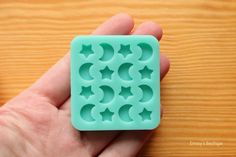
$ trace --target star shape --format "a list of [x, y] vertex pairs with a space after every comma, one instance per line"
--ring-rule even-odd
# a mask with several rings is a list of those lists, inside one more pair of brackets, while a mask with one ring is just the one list
[[131, 87], [121, 87], [121, 93], [120, 91], [119, 95], [124, 97], [124, 99], [127, 99], [128, 97], [133, 95], [131, 92]]
[[110, 70], [107, 65], [103, 70], [100, 70], [100, 71], [102, 75], [102, 79], [111, 79], [111, 75], [112, 75], [114, 71]]
[[147, 109], [144, 108], [142, 112], [138, 114], [142, 117], [143, 122], [145, 120], [151, 120], [151, 114], [152, 112], [147, 110]]
[[85, 97], [87, 99], [91, 96], [95, 94], [92, 92], [91, 86], [85, 87], [83, 85], [80, 95]]
[[111, 112], [108, 108], [102, 112], [100, 112], [101, 116], [102, 116], [102, 120], [105, 121], [112, 121], [112, 117], [114, 114], [114, 112]]
[[94, 53], [92, 49], [92, 45], [82, 45], [82, 48], [80, 52], [82, 54], [87, 58], [88, 56]]
[[126, 57], [126, 56], [132, 53], [132, 51], [130, 49], [130, 45], [125, 45], [121, 44], [121, 47], [119, 51], [117, 52], [123, 55], [124, 57], [125, 59]]
[[147, 78], [147, 79], [151, 79], [151, 75], [153, 71], [154, 70], [149, 69], [146, 65], [142, 70], [139, 70], [139, 71], [141, 75], [142, 79]]

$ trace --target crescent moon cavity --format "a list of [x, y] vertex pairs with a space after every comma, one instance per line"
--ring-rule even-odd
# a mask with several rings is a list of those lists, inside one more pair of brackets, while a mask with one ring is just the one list
[[140, 85], [139, 87], [142, 91], [143, 95], [141, 99], [140, 98], [140, 102], [145, 102], [149, 101], [152, 97], [153, 96], [153, 92], [151, 88], [152, 87], [150, 87], [147, 85]]
[[125, 63], [121, 65], [118, 70], [118, 73], [121, 79], [125, 80], [129, 81], [127, 80], [132, 80], [132, 79], [129, 73], [129, 70], [133, 64], [129, 63]]
[[88, 122], [91, 122], [96, 120], [92, 117], [92, 113], [91, 113], [93, 108], [96, 106], [92, 104], [88, 104], [84, 105], [81, 109], [80, 114], [82, 119]]
[[112, 46], [106, 43], [101, 43], [100, 45], [103, 49], [103, 54], [101, 58], [99, 59], [102, 61], [106, 61], [110, 60], [113, 56], [114, 54], [114, 50]]
[[91, 66], [94, 64], [90, 63], [86, 63], [82, 65], [79, 70], [79, 73], [82, 78], [86, 80], [91, 80], [94, 78], [90, 75], [90, 71], [89, 73]]
[[141, 43], [137, 45], [141, 48], [142, 52], [141, 57], [139, 59], [140, 61], [144, 61], [149, 59], [152, 55], [153, 54], [153, 50], [151, 46], [149, 44], [143, 43]]
[[102, 103], [107, 103], [111, 101], [112, 101], [112, 100], [114, 97], [114, 91], [111, 87], [104, 85], [105, 86], [100, 86], [100, 87], [103, 92], [103, 96], [102, 100], [99, 101]]
[[133, 105], [127, 104], [123, 106], [119, 109], [119, 115], [120, 119], [126, 122], [130, 122], [134, 120], [130, 117], [130, 113], [129, 112], [132, 106]]

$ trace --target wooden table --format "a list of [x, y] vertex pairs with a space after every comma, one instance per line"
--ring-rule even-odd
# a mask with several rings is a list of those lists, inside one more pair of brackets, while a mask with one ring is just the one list
[[141, 156], [149, 156], [168, 157], [172, 156], [187, 157], [194, 156], [198, 157], [217, 156], [236, 156], [236, 1], [227, 1], [221, 0], [209, 1], [203, 0], [189, 1], [185, 0], [167, 1], [123, 1], [119, 0], [107, 1], [72, 1], [52, 0], [32, 2], [26, 0], [8, 1], [0, 0], [0, 104], [2, 104], [30, 85], [52, 65], [68, 51], [70, 42], [73, 37], [79, 34], [88, 34], [103, 21], [112, 15], [119, 12], [126, 12], [132, 15], [137, 24], [147, 20], [152, 20], [162, 25], [164, 31], [164, 35], [161, 44], [161, 51], [170, 57], [171, 63], [171, 68], [169, 73], [166, 78], [162, 81], [162, 103], [165, 110], [161, 125], [146, 146]]

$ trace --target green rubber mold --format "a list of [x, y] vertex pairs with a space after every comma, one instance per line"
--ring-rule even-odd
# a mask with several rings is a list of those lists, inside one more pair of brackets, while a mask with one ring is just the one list
[[119, 35], [117, 36], [79, 36], [74, 39], [71, 44], [71, 118], [72, 124], [76, 129], [84, 131], [109, 130], [150, 130], [156, 128], [160, 122], [160, 75], [159, 52], [159, 43], [153, 36], [147, 35], [129, 35], [125, 36]]

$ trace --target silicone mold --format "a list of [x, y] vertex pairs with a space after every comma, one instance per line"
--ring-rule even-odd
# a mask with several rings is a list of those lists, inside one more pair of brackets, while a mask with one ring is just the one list
[[159, 53], [159, 43], [153, 36], [145, 35], [131, 35], [127, 36], [79, 36], [74, 39], [71, 44], [71, 120], [74, 127], [79, 130], [131, 130], [150, 130], [156, 128], [160, 122], [160, 76]]

